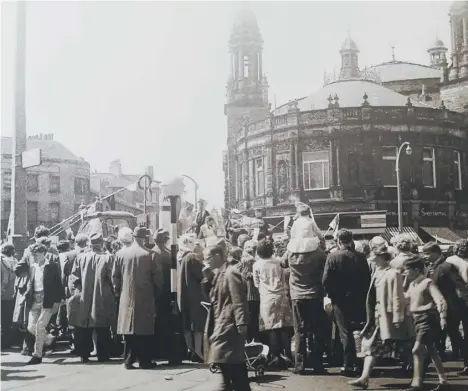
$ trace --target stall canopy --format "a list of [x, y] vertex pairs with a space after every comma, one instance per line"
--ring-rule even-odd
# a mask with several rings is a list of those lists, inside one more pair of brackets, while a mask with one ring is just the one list
[[[402, 234], [405, 234], [411, 237], [418, 245], [422, 245], [424, 243], [412, 227], [407, 227], [406, 225], [403, 229]], [[385, 240], [390, 243], [392, 238], [400, 234], [398, 228], [396, 227], [387, 227], [383, 236]]]
[[446, 227], [421, 227], [421, 229], [433, 238], [436, 242], [443, 244], [452, 244], [458, 241], [461, 238], [454, 232]]

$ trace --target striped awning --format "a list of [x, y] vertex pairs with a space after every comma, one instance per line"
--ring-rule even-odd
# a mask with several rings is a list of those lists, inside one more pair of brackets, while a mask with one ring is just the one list
[[[386, 230], [386, 228], [382, 228], [374, 227], [372, 228], [351, 228], [350, 231], [355, 235], [375, 236], [384, 234]], [[326, 231], [322, 230], [323, 235], [328, 234], [325, 236], [329, 237], [333, 236], [334, 232], [334, 231], [330, 230]]]
[[421, 229], [431, 236], [433, 239], [442, 244], [452, 244], [458, 241], [460, 238], [457, 234], [448, 228], [446, 227], [421, 227]]
[[[418, 245], [422, 245], [424, 243], [423, 242], [416, 232], [412, 227], [404, 226], [401, 234], [405, 234], [411, 237]], [[400, 234], [399, 229], [396, 227], [387, 227], [384, 234], [383, 233], [383, 238], [388, 242], [390, 243], [391, 239], [396, 236]]]

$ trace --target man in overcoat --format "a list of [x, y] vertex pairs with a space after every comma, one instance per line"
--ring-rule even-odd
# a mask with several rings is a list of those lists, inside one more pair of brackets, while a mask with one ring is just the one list
[[151, 361], [151, 355], [152, 339], [154, 335], [154, 325], [156, 314], [156, 300], [162, 289], [162, 272], [159, 267], [158, 254], [144, 247], [147, 231], [146, 227], [136, 227], [133, 234], [134, 242], [128, 247], [124, 248], [118, 252], [113, 273], [113, 282], [116, 294], [120, 296], [117, 327], [117, 333], [124, 336], [126, 345], [125, 352], [125, 369], [134, 369], [133, 364], [138, 360], [140, 369], [152, 369], [155, 365]]
[[154, 357], [167, 359], [169, 356], [171, 348], [170, 344], [171, 340], [171, 275], [171, 253], [167, 246], [169, 239], [169, 232], [165, 229], [161, 228], [157, 230], [154, 238], [156, 245], [152, 250], [157, 254], [156, 259], [159, 264], [159, 267], [162, 273], [162, 290], [157, 300], [156, 306], [157, 308], [157, 318], [155, 322], [155, 345]]
[[83, 362], [88, 362], [93, 348], [93, 331], [96, 332], [97, 361], [102, 362], [109, 360], [112, 344], [110, 328], [115, 320], [116, 314], [115, 295], [112, 283], [112, 259], [103, 249], [103, 238], [101, 234], [95, 233], [90, 237], [91, 251], [80, 253], [75, 262], [69, 280], [70, 290], [74, 291], [74, 295], [79, 297], [79, 304], [71, 311], [69, 322], [74, 328], [74, 340], [75, 350]]
[[346, 376], [355, 374], [354, 370], [357, 366], [355, 345], [354, 343], [353, 332], [362, 328], [366, 320], [366, 309], [365, 304], [368, 290], [370, 285], [371, 275], [368, 263], [364, 254], [356, 251], [353, 245], [353, 235], [351, 231], [342, 228], [338, 234], [340, 249], [333, 253], [329, 254], [325, 266], [323, 278], [323, 284], [326, 292], [331, 300], [333, 308], [333, 313], [335, 317], [344, 351], [344, 363], [341, 374]]
[[222, 390], [251, 391], [245, 362], [244, 346], [246, 341], [248, 322], [248, 307], [246, 289], [240, 270], [234, 265], [229, 265], [220, 257], [213, 257], [213, 250], [205, 252], [205, 261], [203, 285], [206, 294], [210, 297], [211, 307], [205, 330], [208, 350], [205, 362], [217, 364], [220, 368], [223, 378]]

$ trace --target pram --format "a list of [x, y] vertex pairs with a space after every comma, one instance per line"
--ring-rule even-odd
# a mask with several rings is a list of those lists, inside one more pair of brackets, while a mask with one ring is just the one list
[[[255, 371], [255, 377], [262, 377], [265, 373], [265, 369], [266, 369], [269, 351], [269, 347], [261, 343], [254, 341], [245, 345], [245, 359], [248, 372], [249, 371]], [[208, 367], [213, 374], [219, 371], [218, 365], [211, 363]], [[212, 304], [206, 302], [202, 302], [201, 304], [208, 312]]]

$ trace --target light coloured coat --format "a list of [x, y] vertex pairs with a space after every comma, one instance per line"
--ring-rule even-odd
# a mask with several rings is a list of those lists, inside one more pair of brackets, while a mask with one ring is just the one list
[[[383, 341], [388, 340], [407, 340], [414, 336], [414, 330], [407, 301], [404, 293], [402, 275], [395, 269], [388, 267], [385, 270], [378, 288], [375, 289], [376, 274], [373, 275], [368, 293], [366, 302], [367, 322], [362, 332], [364, 334], [368, 332], [372, 324], [375, 322], [376, 303], [378, 302], [380, 315], [378, 327], [380, 325], [380, 336]], [[398, 328], [394, 325], [398, 323]]]
[[117, 333], [123, 335], [154, 335], [154, 323], [156, 315], [156, 300], [162, 288], [162, 271], [160, 267], [160, 262], [157, 260], [158, 254], [143, 247], [135, 241], [130, 247], [124, 248], [117, 253], [112, 276], [113, 283], [116, 294], [120, 296], [117, 327]]
[[116, 310], [115, 295], [112, 284], [112, 259], [109, 254], [91, 251], [78, 254], [73, 266], [69, 281], [69, 289], [74, 292], [74, 299], [75, 305], [70, 307], [69, 323], [73, 326], [83, 328], [110, 327], [115, 323], [116, 317]]
[[292, 321], [292, 311], [288, 296], [288, 284], [285, 270], [281, 267], [279, 258], [274, 257], [267, 259], [259, 258], [253, 265], [254, 284], [258, 288], [260, 296], [260, 318], [259, 326], [261, 331], [277, 329], [293, 326]]

